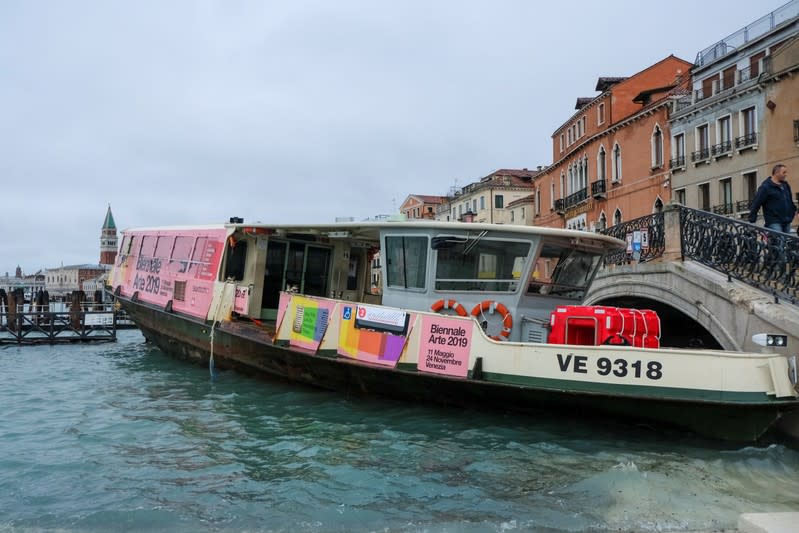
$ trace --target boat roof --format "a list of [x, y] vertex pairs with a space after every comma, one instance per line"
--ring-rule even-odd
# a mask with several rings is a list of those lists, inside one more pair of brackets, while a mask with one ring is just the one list
[[378, 240], [382, 230], [407, 230], [411, 231], [428, 230], [432, 232], [451, 232], [455, 234], [472, 234], [487, 231], [530, 236], [577, 239], [581, 242], [599, 244], [612, 248], [626, 248], [626, 243], [620, 239], [597, 233], [574, 230], [536, 226], [504, 224], [449, 222], [429, 220], [401, 221], [380, 221], [349, 221], [320, 224], [280, 224], [256, 223], [231, 223], [190, 226], [174, 226], [129, 228], [124, 231], [147, 231], [151, 232], [166, 231], [224, 229], [231, 233], [236, 230], [255, 232], [256, 230], [286, 233], [302, 233], [341, 238], [368, 239]]

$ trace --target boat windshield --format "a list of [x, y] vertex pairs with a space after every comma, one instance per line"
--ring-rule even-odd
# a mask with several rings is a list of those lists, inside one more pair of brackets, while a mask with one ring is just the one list
[[522, 272], [530, 250], [530, 242], [504, 239], [489, 239], [481, 235], [475, 238], [443, 240], [435, 247], [437, 252], [435, 289], [451, 291], [484, 291], [513, 292], [517, 289]]
[[589, 285], [602, 258], [601, 253], [571, 248], [569, 246], [545, 243], [537, 260], [528, 285], [528, 293], [556, 296], [569, 299], [582, 300]]

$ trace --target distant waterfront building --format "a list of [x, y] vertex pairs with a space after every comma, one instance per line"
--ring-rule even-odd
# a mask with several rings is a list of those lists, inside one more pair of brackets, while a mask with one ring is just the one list
[[[455, 190], [448, 202], [442, 204], [436, 213], [436, 220], [504, 224], [520, 224], [529, 214], [531, 207], [522, 202], [515, 204], [513, 203], [531, 195], [533, 191], [533, 180], [543, 171], [541, 166], [537, 170], [519, 169], [499, 169], [475, 182]], [[517, 209], [510, 208], [511, 204], [517, 205]]]
[[109, 204], [105, 219], [101, 230], [100, 243], [100, 258], [99, 263], [103, 265], [114, 265], [118, 247], [117, 231], [111, 209]]
[[0, 276], [0, 288], [8, 293], [16, 289], [20, 288], [24, 291], [26, 298], [30, 298], [30, 295], [35, 293], [39, 290], [44, 288], [44, 273], [41, 271], [31, 275], [24, 275], [20, 266], [17, 266], [15, 276], [9, 276], [7, 272], [4, 276]]
[[788, 181], [796, 192], [799, 187], [799, 97], [799, 0], [793, 0], [699, 52], [692, 70], [692, 92], [675, 101], [670, 119], [672, 140], [671, 163], [673, 200], [689, 207], [735, 217], [748, 217], [750, 203], [759, 184], [770, 175], [773, 165], [780, 162], [789, 165]]
[[49, 293], [51, 297], [62, 297], [78, 290], [84, 290], [84, 282], [94, 280], [106, 274], [111, 269], [110, 265], [98, 264], [81, 264], [77, 265], [62, 266], [57, 268], [46, 269], [44, 274], [45, 280], [45, 288]]
[[400, 213], [404, 214], [408, 220], [421, 219], [435, 219], [437, 207], [449, 199], [445, 196], [438, 196], [411, 194], [405, 200], [400, 207]]

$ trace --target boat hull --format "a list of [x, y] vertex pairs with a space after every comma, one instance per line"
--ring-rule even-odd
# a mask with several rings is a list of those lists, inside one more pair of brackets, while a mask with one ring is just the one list
[[575, 417], [600, 415], [630, 422], [684, 429], [708, 438], [752, 442], [768, 438], [782, 417], [796, 415], [794, 402], [747, 403], [699, 400], [691, 401], [568, 390], [563, 388], [533, 387], [482, 380], [479, 371], [471, 371], [466, 379], [420, 372], [402, 365], [396, 368], [365, 364], [348, 358], [316, 354], [273, 341], [267, 333], [253, 335], [253, 330], [239, 327], [236, 322], [211, 323], [167, 311], [145, 303], [132, 301], [123, 297], [120, 302], [148, 340], [170, 355], [207, 366], [212, 355], [215, 367], [277, 377], [318, 387], [359, 395], [376, 395], [423, 403], [520, 412], [564, 413]]

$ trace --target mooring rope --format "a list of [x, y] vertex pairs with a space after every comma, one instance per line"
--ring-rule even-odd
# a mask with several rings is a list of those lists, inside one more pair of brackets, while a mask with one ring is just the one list
[[213, 318], [210, 335], [210, 347], [209, 370], [212, 381], [216, 378], [214, 358], [214, 334], [216, 322], [215, 316]]

